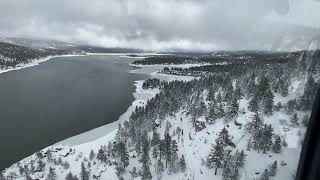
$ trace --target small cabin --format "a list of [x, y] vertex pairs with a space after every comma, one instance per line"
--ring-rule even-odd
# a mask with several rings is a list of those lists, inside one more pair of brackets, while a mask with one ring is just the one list
[[198, 120], [195, 122], [195, 126], [196, 132], [199, 132], [206, 128], [206, 126], [205, 121]]

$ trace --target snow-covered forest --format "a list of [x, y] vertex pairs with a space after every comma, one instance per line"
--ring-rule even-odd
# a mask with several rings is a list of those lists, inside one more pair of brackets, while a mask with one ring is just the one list
[[135, 91], [146, 94], [143, 98], [137, 100], [141, 103], [132, 103], [135, 107], [130, 116], [124, 122], [119, 124], [118, 129], [97, 140], [76, 146], [54, 145], [39, 151], [32, 155], [16, 163], [1, 173], [0, 179], [60, 179], [73, 180], [80, 179], [84, 180], [95, 179], [138, 179], [146, 180], [157, 179], [191, 179], [203, 180], [207, 179], [242, 180], [254, 179], [265, 180], [273, 179], [281, 180], [294, 179], [301, 148], [316, 92], [319, 88], [320, 68], [320, 51], [302, 51], [290, 53], [255, 52], [238, 51], [240, 52], [223, 52], [197, 56], [154, 56], [136, 60], [133, 64], [145, 68], [155, 65], [163, 65], [163, 69], [157, 72], [169, 77], [194, 77], [186, 80], [163, 80], [151, 77], [156, 73], [152, 73], [150, 79], [137, 82]]
[[51, 48], [45, 49], [37, 49], [6, 43], [4, 42], [0, 42], [0, 70], [22, 66], [38, 59], [43, 58], [49, 56], [60, 55], [77, 54], [81, 54], [81, 52], [77, 49], [49, 49]]

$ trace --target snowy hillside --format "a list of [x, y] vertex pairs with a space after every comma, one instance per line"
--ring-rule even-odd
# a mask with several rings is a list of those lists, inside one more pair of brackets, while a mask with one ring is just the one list
[[[303, 140], [311, 110], [312, 103], [315, 93], [319, 86], [319, 57], [301, 52], [286, 56], [282, 54], [270, 55], [256, 55], [261, 59], [257, 61], [244, 58], [221, 64], [221, 58], [217, 59], [218, 63], [186, 65], [182, 63], [179, 68], [180, 61], [191, 63], [180, 58], [174, 67], [161, 65], [157, 66], [145, 59], [136, 61], [149, 65], [133, 71], [135, 73], [146, 73], [151, 75], [150, 79], [136, 82], [135, 100], [126, 113], [131, 114], [123, 119], [116, 130], [109, 132], [103, 137], [88, 143], [76, 145], [60, 144], [54, 145], [40, 151], [14, 164], [3, 172], [4, 177], [15, 179], [115, 179], [164, 179], [168, 180], [181, 179], [224, 179], [231, 180], [264, 179], [286, 180], [294, 179]], [[175, 61], [173, 56], [164, 62]], [[159, 74], [160, 69], [165, 74]]]
[[69, 55], [84, 54], [79, 51], [75, 50], [68, 50], [46, 49], [34, 49], [26, 47], [8, 43], [0, 42], [0, 72], [25, 66], [27, 66], [31, 63], [37, 60], [49, 57], [50, 56], [65, 55]]

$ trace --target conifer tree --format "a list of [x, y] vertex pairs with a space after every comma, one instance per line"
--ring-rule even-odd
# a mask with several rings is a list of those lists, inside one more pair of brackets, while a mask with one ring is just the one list
[[89, 156], [90, 161], [92, 161], [94, 159], [95, 155], [94, 151], [92, 150], [91, 149]]
[[179, 162], [181, 172], [185, 172], [186, 170], [186, 162], [184, 156], [185, 155], [182, 155]]
[[171, 160], [171, 144], [172, 146], [171, 142], [172, 143], [171, 137], [168, 132], [167, 134], [166, 132], [164, 141], [165, 145], [164, 143], [165, 146], [164, 148], [165, 154], [166, 166], [167, 168], [168, 162], [172, 161]]
[[56, 175], [55, 171], [51, 166], [49, 169], [48, 177], [47, 175], [47, 180], [55, 180], [57, 175]]
[[42, 172], [44, 169], [46, 165], [45, 164], [42, 160], [38, 160], [37, 164], [39, 165], [37, 167], [38, 171]]
[[158, 145], [160, 140], [160, 136], [158, 132], [157, 134], [156, 128], [153, 132], [152, 138], [151, 141], [151, 145], [153, 146]]
[[269, 180], [269, 175], [270, 177], [269, 172], [267, 169], [266, 169], [265, 169], [261, 176], [260, 180]]
[[73, 175], [70, 171], [66, 176], [65, 180], [78, 180], [77, 176]]
[[149, 164], [147, 163], [143, 163], [142, 166], [142, 174], [141, 179], [144, 180], [151, 180], [152, 178], [152, 176], [150, 171]]
[[270, 173], [268, 174], [272, 177], [274, 177], [276, 175], [277, 171], [277, 161], [274, 161], [270, 167], [269, 171]]
[[99, 150], [98, 151], [97, 155], [96, 155], [98, 160], [100, 160], [102, 162], [106, 162], [107, 158], [102, 146], [101, 146]]
[[157, 174], [161, 176], [164, 171], [164, 167], [163, 163], [160, 158], [159, 158], [157, 162]]
[[294, 113], [293, 114], [290, 119], [292, 125], [297, 126], [299, 125], [299, 121], [298, 123], [299, 120], [296, 112]]
[[270, 88], [267, 88], [269, 89], [265, 92], [263, 100], [263, 112], [267, 115], [271, 115], [273, 113], [274, 101], [274, 96]]
[[121, 163], [123, 164], [123, 168], [125, 169], [129, 164], [129, 154], [127, 150], [126, 145], [124, 142], [120, 142], [119, 144], [118, 142], [118, 153], [117, 153], [120, 158]]
[[81, 164], [81, 180], [89, 180], [89, 172], [85, 166], [83, 161]]
[[253, 96], [253, 97], [249, 102], [249, 104], [248, 109], [252, 112], [258, 112], [259, 110], [259, 104], [257, 96]]
[[216, 144], [212, 146], [211, 150], [206, 160], [206, 164], [208, 168], [215, 168], [215, 176], [217, 173], [217, 169], [221, 167], [222, 167], [222, 165], [224, 154], [224, 148], [221, 141], [217, 140], [216, 139]]
[[281, 139], [279, 135], [275, 135], [275, 141], [272, 148], [274, 153], [280, 153], [281, 151], [282, 146], [281, 145]]
[[271, 125], [264, 125], [264, 128], [262, 130], [262, 138], [260, 144], [261, 142], [260, 146], [263, 151], [263, 153], [265, 153], [271, 149], [272, 145], [273, 127], [272, 129]]

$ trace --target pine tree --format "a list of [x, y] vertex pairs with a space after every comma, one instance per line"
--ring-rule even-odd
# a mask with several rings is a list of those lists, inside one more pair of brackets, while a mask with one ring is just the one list
[[292, 125], [297, 126], [299, 125], [299, 121], [298, 123], [299, 120], [296, 112], [294, 112], [290, 119]]
[[260, 180], [269, 180], [269, 172], [266, 168], [261, 176]]
[[66, 176], [65, 180], [78, 180], [78, 178], [70, 172], [66, 175]]
[[225, 148], [227, 146], [235, 146], [232, 141], [229, 135], [229, 134], [228, 130], [224, 127], [219, 133], [217, 140], [218, 142], [219, 140], [222, 144], [223, 148]]
[[151, 141], [151, 145], [153, 146], [158, 145], [160, 141], [160, 137], [159, 133], [157, 133], [156, 129], [155, 131], [154, 129], [153, 134]]
[[82, 162], [81, 165], [81, 180], [89, 180], [89, 172], [86, 168], [84, 164], [84, 162]]
[[148, 163], [143, 163], [142, 168], [142, 174], [141, 179], [144, 180], [151, 180], [152, 178], [152, 177]]
[[218, 117], [217, 109], [216, 104], [212, 103], [210, 107], [208, 116], [206, 118], [207, 123], [212, 124], [214, 124], [216, 120]]
[[265, 153], [271, 149], [272, 145], [273, 127], [272, 129], [271, 125], [265, 125], [263, 129], [263, 132], [261, 144], [260, 146], [262, 147], [263, 153]]
[[176, 140], [174, 140], [172, 141], [171, 150], [171, 160], [173, 164], [177, 161], [175, 160], [178, 160], [178, 150], [179, 152], [178, 147]]
[[274, 96], [270, 88], [267, 88], [269, 89], [265, 92], [263, 100], [263, 112], [267, 115], [271, 115], [273, 112], [274, 100]]
[[232, 100], [231, 105], [229, 109], [228, 116], [227, 118], [230, 120], [233, 119], [238, 115], [239, 107], [238, 99], [235, 97], [233, 97]]
[[244, 165], [246, 154], [245, 155], [244, 150], [240, 151], [242, 152], [236, 151], [235, 156], [235, 163], [237, 167], [243, 167]]
[[107, 158], [102, 146], [101, 146], [99, 150], [98, 151], [97, 155], [97, 159], [101, 161], [102, 162], [106, 162]]
[[179, 162], [181, 172], [185, 172], [186, 170], [186, 162], [184, 156], [185, 155], [182, 155]]
[[120, 158], [120, 162], [122, 163], [124, 170], [129, 164], [129, 154], [127, 150], [126, 145], [124, 142], [119, 142], [116, 147], [117, 153], [116, 153], [119, 158]]
[[228, 165], [226, 165], [223, 169], [223, 175], [222, 173], [223, 180], [230, 180], [232, 176], [232, 171], [230, 166]]
[[38, 160], [37, 164], [39, 165], [37, 167], [38, 171], [42, 172], [44, 169], [46, 165], [45, 164], [42, 160]]
[[277, 161], [274, 161], [270, 167], [269, 171], [270, 173], [268, 174], [272, 177], [274, 177], [276, 175], [277, 171]]
[[248, 122], [246, 125], [246, 130], [253, 134], [254, 134], [263, 127], [263, 120], [260, 116], [258, 112], [256, 112], [253, 117], [251, 122]]
[[159, 158], [158, 157], [159, 152], [158, 154], [158, 148], [159, 147], [155, 146], [152, 151], [152, 157], [155, 159]]
[[248, 108], [251, 112], [258, 112], [259, 110], [259, 102], [257, 96], [255, 96], [250, 100]]
[[217, 140], [216, 139], [216, 144], [212, 146], [211, 150], [206, 160], [206, 166], [211, 169], [211, 168], [215, 168], [215, 176], [217, 173], [217, 169], [221, 167], [222, 167], [222, 165], [224, 154], [224, 148], [221, 142]]
[[172, 140], [170, 139], [172, 139], [170, 135], [168, 134], [170, 133], [166, 133], [165, 135], [165, 139], [164, 140], [165, 144], [163, 145], [165, 145], [164, 150], [165, 152], [166, 168], [168, 163], [169, 162], [171, 161], [171, 146]]
[[160, 175], [164, 172], [164, 166], [161, 160], [162, 159], [158, 159], [157, 164], [157, 174]]
[[56, 175], [55, 171], [51, 166], [49, 169], [49, 173], [47, 177], [47, 180], [55, 180], [57, 175]]
[[49, 162], [53, 162], [52, 153], [50, 149], [49, 149], [46, 154], [47, 156], [47, 161]]
[[130, 171], [131, 175], [133, 179], [137, 177], [138, 175], [138, 171], [137, 173], [136, 167], [133, 167], [132, 171]]
[[282, 146], [281, 145], [281, 139], [279, 135], [275, 135], [275, 141], [272, 148], [274, 153], [280, 153], [281, 151]]
[[95, 155], [94, 151], [92, 150], [91, 149], [89, 156], [90, 161], [92, 161], [94, 159]]

